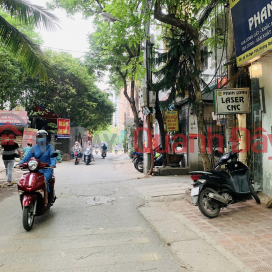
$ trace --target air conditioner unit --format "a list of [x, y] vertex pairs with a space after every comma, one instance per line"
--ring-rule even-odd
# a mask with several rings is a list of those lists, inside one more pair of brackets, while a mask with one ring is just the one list
[[149, 107], [155, 107], [156, 101], [156, 92], [154, 91], [149, 91]]
[[142, 87], [139, 91], [138, 94], [140, 107], [144, 107], [147, 106], [147, 91], [146, 87]]

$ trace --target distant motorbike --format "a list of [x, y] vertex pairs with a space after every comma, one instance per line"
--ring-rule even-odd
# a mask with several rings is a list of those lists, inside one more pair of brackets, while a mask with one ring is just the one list
[[[32, 229], [34, 221], [34, 217], [42, 215], [49, 210], [54, 203], [56, 199], [54, 188], [55, 182], [55, 178], [54, 174], [49, 182], [49, 186], [50, 192], [46, 194], [47, 188], [47, 183], [46, 185], [44, 174], [37, 172], [41, 169], [49, 168], [49, 164], [40, 162], [38, 159], [32, 159], [28, 162], [22, 163], [20, 167], [22, 169], [28, 169], [30, 172], [23, 174], [18, 184], [18, 190], [20, 198], [21, 205], [23, 210], [23, 226], [27, 232]], [[51, 158], [59, 156], [57, 153], [52, 153]], [[48, 196], [47, 207], [46, 204], [46, 195]]]
[[86, 165], [89, 165], [91, 161], [91, 149], [89, 147], [85, 150], [84, 155], [84, 161]]
[[[196, 171], [190, 172], [191, 178], [194, 182], [191, 192], [191, 197], [192, 195], [195, 204], [197, 204], [202, 214], [209, 218], [214, 218], [219, 215], [221, 208], [226, 207], [229, 205], [244, 201], [253, 198], [260, 205], [260, 199], [254, 191], [253, 187], [250, 181], [250, 172], [247, 166], [238, 160], [238, 154], [230, 152], [220, 158], [213, 171]], [[225, 165], [226, 169], [230, 172], [230, 174], [226, 171], [215, 171], [219, 166]]]
[[75, 165], [79, 164], [80, 160], [80, 153], [77, 151], [75, 151], [74, 154], [74, 161]]
[[[136, 169], [140, 172], [143, 173], [143, 153], [138, 153], [136, 152], [132, 155], [134, 156], [133, 160], [135, 169]], [[161, 153], [157, 158], [155, 152], [153, 153], [154, 157], [154, 166], [162, 166], [163, 164], [163, 156]]]
[[95, 150], [96, 155], [97, 154], [98, 154], [99, 151], [97, 147]]

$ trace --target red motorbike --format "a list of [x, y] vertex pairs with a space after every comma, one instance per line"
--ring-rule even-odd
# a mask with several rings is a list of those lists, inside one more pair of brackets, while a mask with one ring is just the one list
[[[23, 210], [23, 225], [26, 231], [31, 231], [34, 221], [34, 217], [42, 215], [49, 211], [56, 199], [54, 190], [55, 180], [54, 174], [49, 182], [50, 193], [47, 189], [47, 184], [43, 173], [37, 172], [41, 169], [49, 168], [49, 164], [40, 162], [38, 159], [32, 159], [26, 163], [22, 163], [20, 166], [21, 169], [28, 169], [29, 172], [23, 174], [18, 184], [18, 190], [20, 198], [21, 205]], [[53, 153], [50, 157], [57, 157], [57, 153]], [[46, 201], [46, 196], [47, 198], [48, 201]]]

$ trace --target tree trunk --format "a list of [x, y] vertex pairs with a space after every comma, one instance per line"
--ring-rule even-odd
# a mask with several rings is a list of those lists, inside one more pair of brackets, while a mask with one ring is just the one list
[[131, 89], [130, 100], [128, 100], [130, 104], [133, 114], [134, 118], [134, 121], [137, 129], [138, 128], [140, 127], [138, 115], [137, 109], [136, 107], [134, 94], [135, 92], [135, 82], [133, 79], [131, 82]]
[[[194, 80], [194, 84], [196, 99], [197, 110], [198, 128], [198, 134], [200, 135], [204, 135], [205, 137], [204, 128], [204, 104], [202, 98], [202, 93], [200, 87], [200, 83], [199, 78], [197, 75]], [[198, 38], [193, 40], [196, 47], [195, 62], [195, 68], [199, 71], [200, 71], [201, 59], [201, 54], [200, 39], [198, 35]], [[206, 152], [202, 153], [201, 152], [204, 171], [208, 171], [212, 168], [211, 167], [210, 161], [207, 153], [207, 149], [205, 147], [205, 151]], [[202, 150], [201, 145], [201, 140], [199, 137], [198, 140], [199, 152]]]
[[[195, 68], [200, 72], [201, 58], [201, 54], [200, 41], [199, 32], [196, 28], [189, 24], [187, 20], [182, 20], [175, 17], [170, 14], [166, 15], [162, 13], [161, 6], [161, 0], [156, 0], [155, 5], [154, 18], [160, 21], [177, 27], [188, 33], [192, 39], [196, 48], [195, 61]], [[196, 103], [198, 111], [197, 110], [198, 126], [198, 134], [205, 136], [204, 131], [204, 105], [202, 99], [202, 95], [201, 91], [200, 86], [199, 76], [198, 75], [193, 78], [193, 82], [195, 91], [196, 99]], [[205, 151], [206, 152], [202, 153], [202, 158], [204, 170], [210, 170], [210, 163], [207, 152], [205, 147]], [[201, 150], [201, 142], [199, 138], [198, 141], [199, 150]]]
[[[165, 134], [163, 118], [160, 107], [159, 106], [159, 94], [157, 91], [156, 96], [156, 102], [155, 109], [156, 111], [155, 116], [158, 122], [160, 131], [160, 137], [162, 146], [162, 150], [164, 150], [166, 149], [165, 140]], [[166, 153], [163, 153], [163, 166], [166, 166], [167, 164]]]
[[[135, 126], [136, 126], [136, 130], [138, 128], [140, 128], [140, 124], [139, 120], [138, 113], [135, 101], [135, 82], [133, 79], [131, 82], [131, 91], [130, 98], [128, 98], [128, 95], [126, 91], [127, 96], [125, 95], [130, 104], [131, 109], [133, 114]], [[143, 147], [143, 133], [141, 132], [140, 131], [138, 140], [139, 148], [141, 151]]]

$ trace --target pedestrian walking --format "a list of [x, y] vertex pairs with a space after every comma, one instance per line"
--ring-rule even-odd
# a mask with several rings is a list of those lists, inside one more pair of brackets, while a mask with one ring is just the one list
[[31, 143], [27, 143], [27, 146], [24, 148], [23, 149], [24, 155], [28, 155], [27, 154], [31, 148], [32, 144]]
[[119, 153], [118, 152], [118, 144], [116, 144], [115, 147], [115, 154]]
[[[4, 149], [3, 152], [2, 158], [4, 163], [7, 179], [7, 186], [11, 186], [13, 185], [12, 181], [12, 177], [14, 164], [14, 159], [18, 157], [22, 158], [22, 154], [19, 148], [19, 145], [13, 140], [17, 137], [12, 133], [10, 133], [7, 140], [2, 141], [1, 146]], [[18, 155], [16, 152], [16, 151], [19, 153]]]

